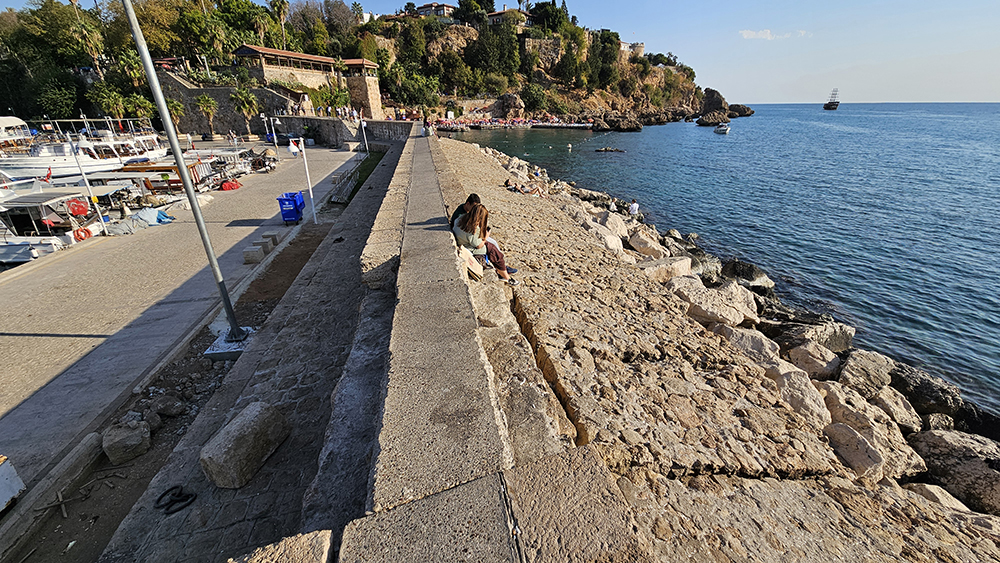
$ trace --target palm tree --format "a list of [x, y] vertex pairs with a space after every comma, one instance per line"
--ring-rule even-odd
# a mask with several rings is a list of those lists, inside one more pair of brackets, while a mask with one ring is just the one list
[[92, 59], [95, 70], [100, 80], [104, 79], [103, 72], [99, 65], [98, 58], [103, 53], [104, 47], [103, 38], [99, 30], [92, 24], [83, 20], [79, 20], [71, 28], [71, 33], [82, 45], [84, 50]]
[[264, 36], [272, 20], [270, 15], [263, 9], [256, 12], [252, 18], [252, 23], [259, 39], [259, 45], [264, 47]]
[[180, 119], [185, 113], [185, 107], [183, 103], [175, 99], [167, 98], [165, 102], [176, 132], [179, 131], [179, 123]]
[[108, 83], [102, 81], [95, 84], [87, 93], [86, 97], [100, 107], [103, 112], [119, 119], [123, 118], [126, 110], [126, 106], [125, 99], [119, 91]]
[[139, 94], [133, 93], [124, 99], [124, 103], [127, 109], [138, 118], [147, 118], [151, 116], [154, 108], [153, 103], [146, 98]]
[[285, 23], [287, 19], [289, 6], [288, 0], [270, 0], [270, 5], [281, 26], [283, 42], [283, 50], [287, 50], [287, 41], [285, 27]]
[[235, 110], [243, 114], [246, 124], [247, 134], [251, 135], [250, 124], [250, 120], [258, 111], [259, 103], [255, 95], [246, 88], [236, 88], [235, 92], [231, 94], [230, 99], [233, 104]]
[[197, 109], [207, 118], [210, 128], [210, 132], [214, 137], [214, 116], [218, 109], [218, 102], [213, 98], [206, 94], [204, 94], [194, 99]]
[[144, 69], [137, 53], [134, 49], [125, 49], [120, 52], [118, 57], [117, 68], [120, 73], [128, 77], [132, 82], [134, 88], [138, 90], [143, 82], [144, 74]]

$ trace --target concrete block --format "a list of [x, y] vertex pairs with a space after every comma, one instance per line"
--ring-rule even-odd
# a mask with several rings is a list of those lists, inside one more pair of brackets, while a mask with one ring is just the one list
[[252, 552], [237, 558], [230, 558], [226, 563], [326, 563], [331, 560], [332, 532], [328, 530], [322, 530], [285, 538], [278, 542], [258, 548]]
[[259, 263], [265, 258], [265, 252], [261, 247], [252, 245], [244, 248], [243, 252], [244, 264]]
[[11, 462], [4, 456], [0, 454], [0, 511], [5, 510], [16, 497], [25, 489], [25, 485], [16, 472]]
[[277, 246], [283, 238], [283, 231], [268, 231], [261, 234], [262, 238], [271, 240], [273, 246]]
[[262, 238], [253, 242], [253, 246], [259, 247], [263, 250], [265, 254], [269, 254], [273, 249], [274, 245], [270, 239], [266, 238]]
[[115, 424], [108, 428], [103, 435], [102, 446], [105, 453], [113, 465], [119, 465], [127, 462], [146, 453], [151, 446], [151, 442], [149, 426], [145, 421], [134, 421], [124, 424]]
[[224, 427], [202, 448], [199, 459], [202, 468], [209, 479], [220, 488], [239, 488], [246, 484], [263, 465], [266, 460], [290, 434], [291, 426], [285, 417], [275, 408], [263, 402], [256, 402], [249, 405]]
[[344, 532], [340, 552], [339, 563], [393, 563], [403, 561], [476, 561], [482, 563], [508, 563], [515, 551], [509, 525], [509, 517], [503, 502], [504, 490], [498, 475], [494, 474], [436, 494], [349, 523]]

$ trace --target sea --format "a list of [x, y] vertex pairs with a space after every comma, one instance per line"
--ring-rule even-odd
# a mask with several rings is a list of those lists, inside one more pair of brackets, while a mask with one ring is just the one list
[[[625, 200], [637, 199], [646, 218], [662, 232], [675, 228], [683, 234], [696, 233], [703, 248], [725, 260], [734, 257], [759, 265], [775, 281], [778, 294], [784, 302], [827, 314], [858, 329], [854, 344], [920, 368], [960, 386], [964, 397], [1000, 415], [1000, 164], [1000, 103], [902, 103], [860, 104], [842, 103], [837, 111], [824, 111], [820, 104], [754, 105], [755, 115], [733, 120], [730, 135], [715, 134], [711, 128], [683, 122], [648, 127], [636, 133], [536, 129], [473, 131], [453, 137], [494, 148], [547, 169], [550, 177], [576, 182], [579, 187], [607, 192]], [[605, 146], [626, 152], [594, 152]]]

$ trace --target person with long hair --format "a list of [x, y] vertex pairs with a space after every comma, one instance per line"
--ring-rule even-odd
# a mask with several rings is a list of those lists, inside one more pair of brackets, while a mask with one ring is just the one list
[[[511, 278], [508, 272], [502, 256], [495, 245], [488, 245], [487, 241], [488, 231], [488, 210], [480, 203], [473, 203], [470, 207], [469, 212], [459, 217], [453, 228], [453, 232], [459, 245], [467, 248], [482, 264], [488, 259], [500, 278], [511, 285], [518, 285], [518, 281]], [[492, 246], [496, 253], [491, 252], [488, 246]], [[489, 253], [494, 255], [486, 257]]]

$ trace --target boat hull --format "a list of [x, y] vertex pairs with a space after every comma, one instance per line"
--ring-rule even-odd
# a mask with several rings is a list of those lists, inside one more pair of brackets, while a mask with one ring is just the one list
[[831, 110], [829, 111], [837, 110], [839, 106], [839, 102], [828, 102], [823, 105], [823, 109], [826, 110]]

